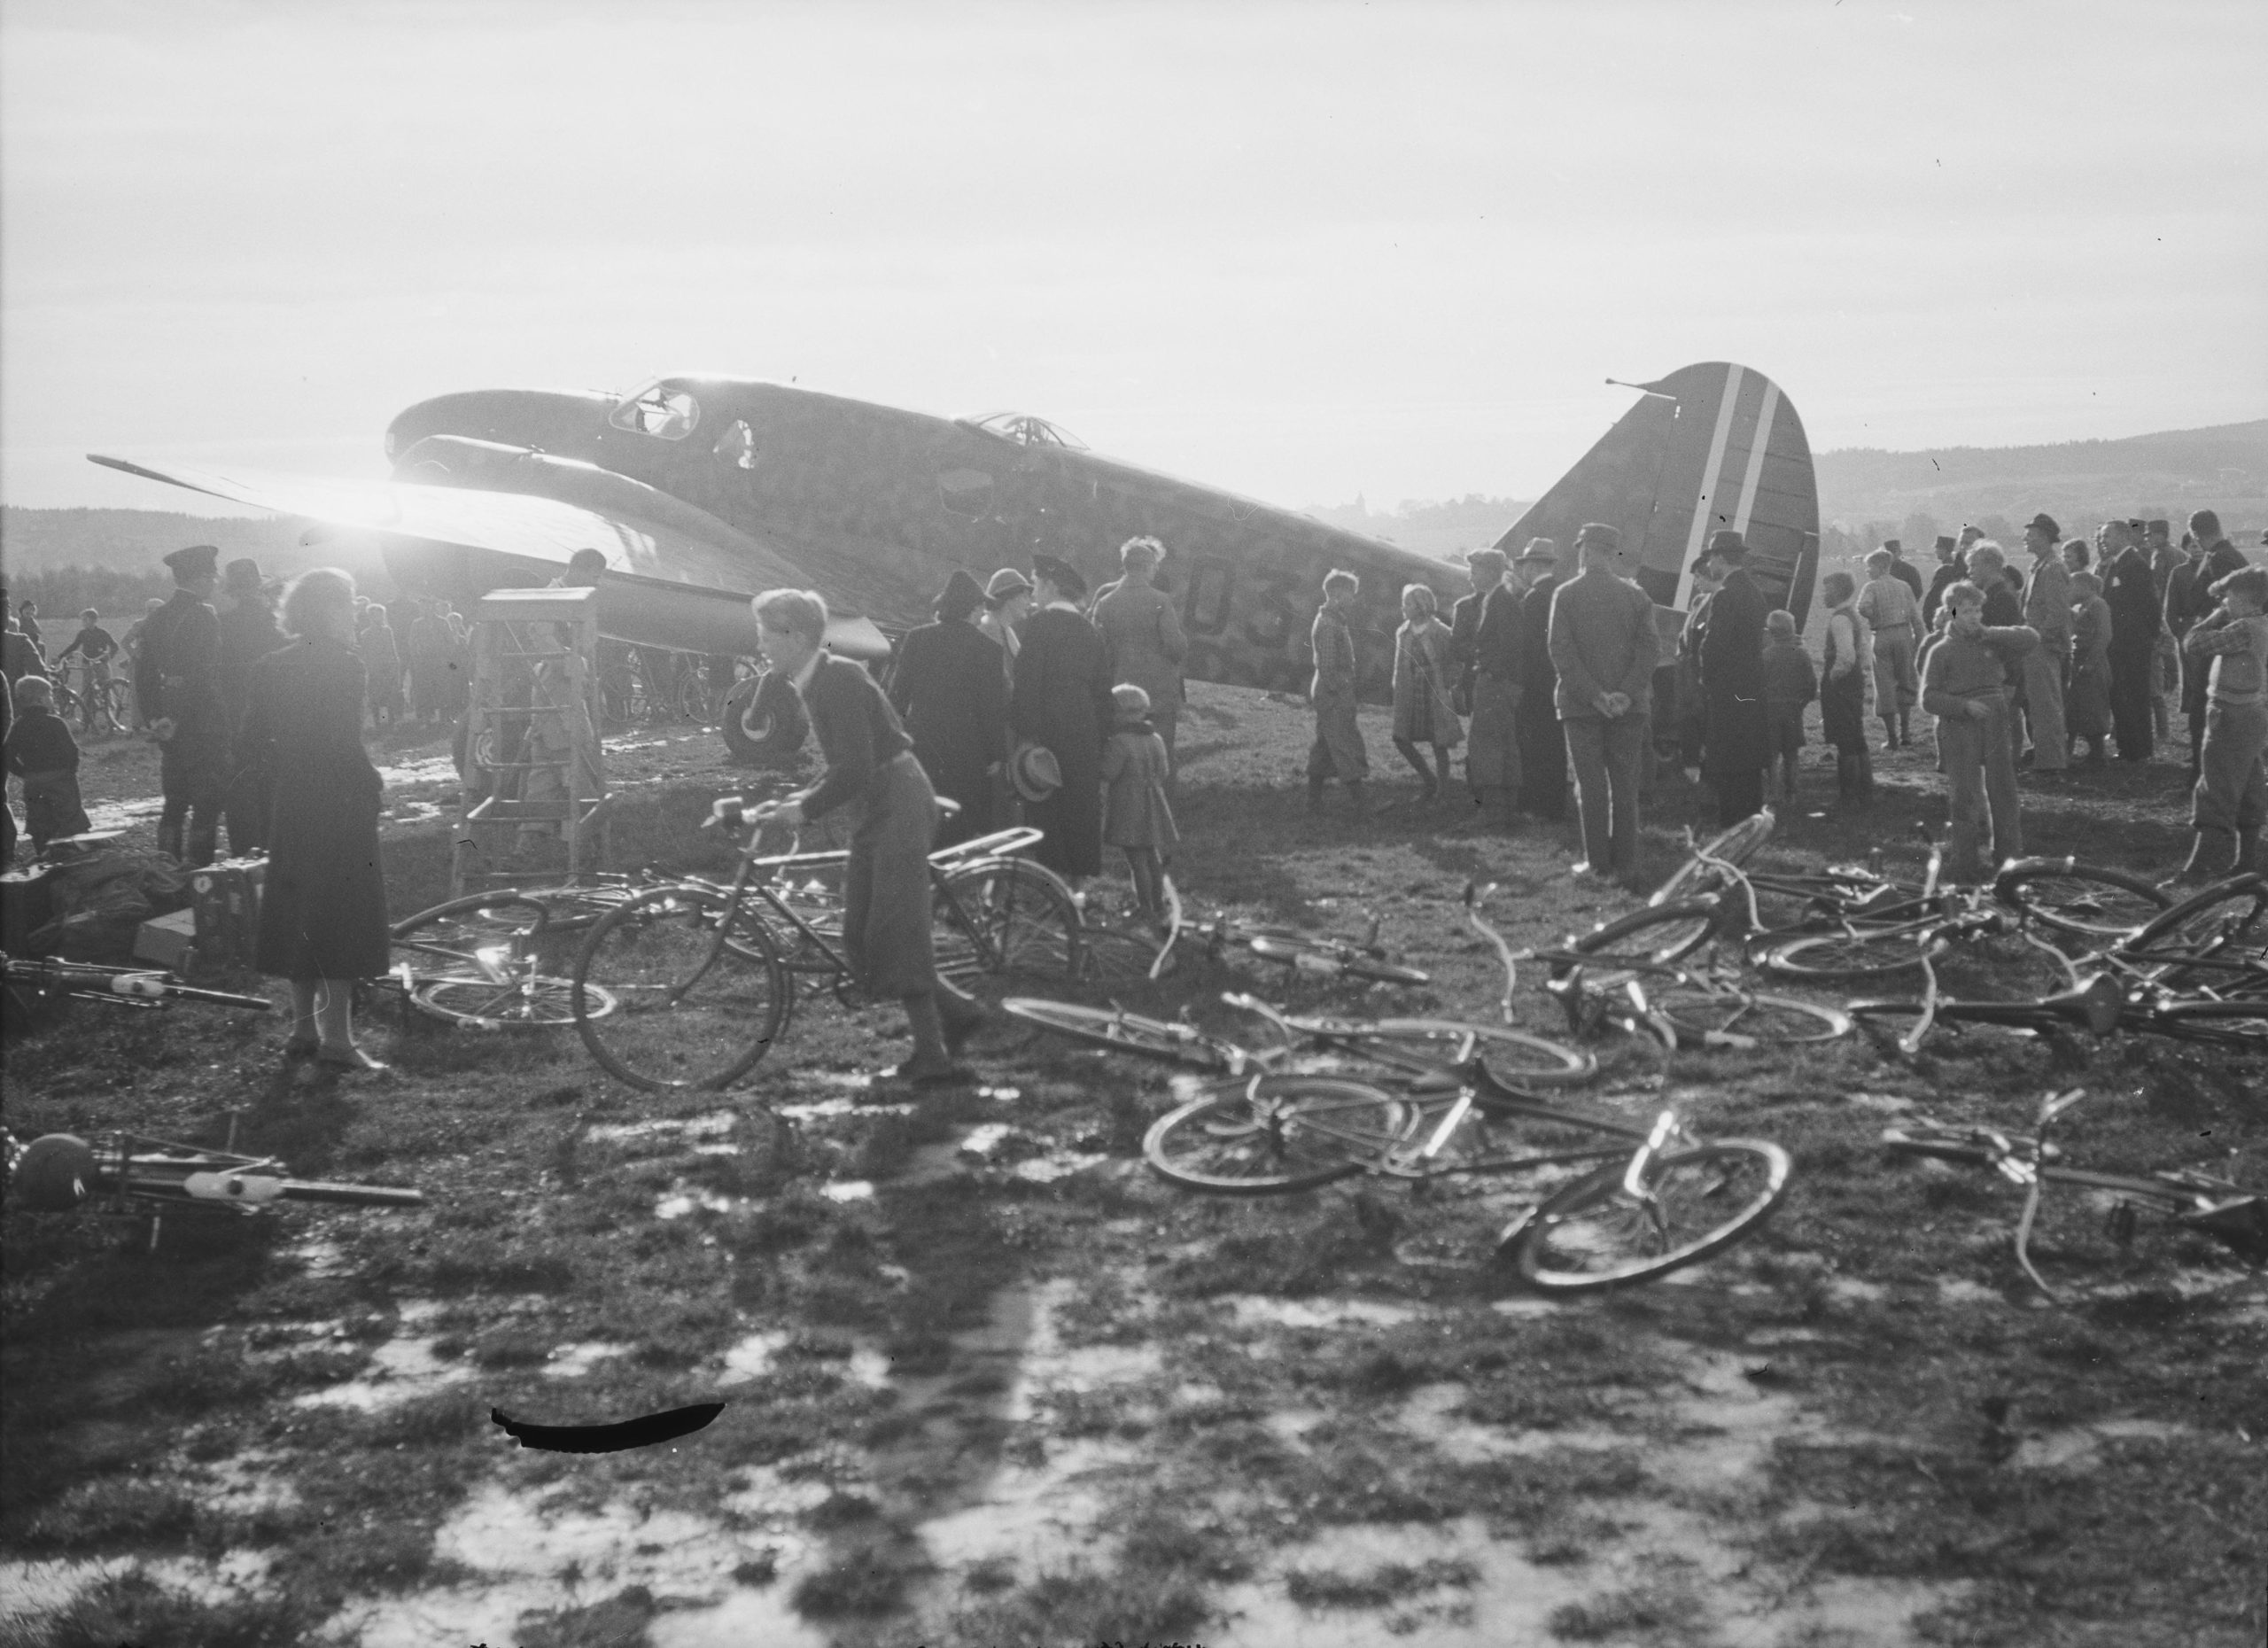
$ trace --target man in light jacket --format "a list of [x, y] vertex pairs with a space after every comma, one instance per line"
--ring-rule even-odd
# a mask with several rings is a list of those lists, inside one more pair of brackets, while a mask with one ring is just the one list
[[1651, 683], [1658, 647], [1652, 600], [1634, 583], [1619, 576], [1621, 534], [1609, 524], [1588, 523], [1576, 534], [1582, 572], [1554, 592], [1549, 624], [1549, 653], [1559, 674], [1556, 699], [1575, 782], [1586, 859], [1573, 872], [1628, 879], [1636, 869], [1640, 769], [1647, 755]]
[[1181, 666], [1188, 651], [1185, 635], [1171, 599], [1153, 584], [1165, 549], [1154, 537], [1137, 536], [1122, 546], [1122, 577], [1099, 593], [1091, 615], [1108, 649], [1115, 684], [1130, 683], [1143, 688], [1149, 699], [1148, 719], [1165, 745], [1170, 768], [1173, 761], [1178, 709], [1183, 698]]

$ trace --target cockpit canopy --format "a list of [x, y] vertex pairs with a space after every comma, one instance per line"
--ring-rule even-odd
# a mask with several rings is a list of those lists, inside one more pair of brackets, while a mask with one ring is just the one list
[[1085, 443], [1061, 428], [1038, 417], [1014, 412], [999, 412], [979, 418], [956, 419], [959, 424], [1021, 447], [1052, 446], [1078, 452], [1089, 449]]
[[672, 387], [666, 379], [656, 378], [617, 403], [608, 420], [613, 428], [676, 441], [689, 435], [700, 422], [701, 409], [697, 399], [687, 390]]

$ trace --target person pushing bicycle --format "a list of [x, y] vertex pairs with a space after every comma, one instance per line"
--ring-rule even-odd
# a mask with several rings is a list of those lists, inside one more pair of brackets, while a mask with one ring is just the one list
[[81, 613], [81, 628], [57, 655], [52, 665], [59, 672], [74, 652], [83, 660], [82, 725], [92, 731], [99, 707], [107, 719], [107, 690], [112, 681], [111, 661], [120, 650], [118, 641], [100, 624], [98, 612], [90, 607]]

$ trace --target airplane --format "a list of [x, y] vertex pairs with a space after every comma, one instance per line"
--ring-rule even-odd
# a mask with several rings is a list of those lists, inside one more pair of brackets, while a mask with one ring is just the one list
[[[1116, 574], [1118, 546], [1138, 533], [1159, 537], [1169, 549], [1161, 579], [1180, 600], [1191, 679], [1298, 693], [1308, 684], [1307, 640], [1325, 572], [1340, 566], [1361, 577], [1355, 626], [1382, 643], [1366, 649], [1363, 696], [1390, 698], [1391, 646], [1402, 586], [1418, 581], [1450, 600], [1465, 590], [1464, 569], [1299, 513], [1101, 456], [1047, 420], [1015, 413], [952, 420], [776, 383], [698, 375], [662, 376], [631, 393], [488, 389], [445, 394], [408, 407], [386, 430], [387, 481], [352, 481], [160, 468], [90, 453], [96, 463], [320, 524], [319, 532], [370, 536], [404, 590], [468, 602], [492, 589], [548, 583], [579, 548], [601, 548], [610, 566], [598, 588], [601, 633], [620, 641], [711, 655], [753, 655], [752, 593], [781, 586], [819, 588], [835, 614], [828, 645], [856, 658], [887, 656], [889, 633], [928, 621], [929, 602], [956, 567], [983, 579], [1004, 564], [1027, 570], [1035, 549], [1069, 561], [1095, 585]], [[1741, 529], [1767, 599], [1806, 615], [1816, 568], [1819, 513], [1809, 447], [1793, 403], [1763, 374], [1735, 363], [1706, 361], [1633, 387], [1643, 397], [1496, 542], [1507, 550], [1550, 536], [1571, 570], [1575, 528], [1595, 519], [1622, 530], [1625, 568], [1655, 599], [1666, 638], [1681, 626], [1694, 562], [1713, 527]]]

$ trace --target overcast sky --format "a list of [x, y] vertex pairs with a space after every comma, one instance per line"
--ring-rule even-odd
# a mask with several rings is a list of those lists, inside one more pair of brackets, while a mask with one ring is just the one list
[[1537, 493], [1631, 402], [1602, 382], [1728, 357], [1779, 380], [1821, 448], [2053, 441], [2225, 423], [2268, 414], [2268, 128], [2256, 96], [2268, 47], [2268, 4], [1582, 0], [1563, 4], [745, 4], [0, 0], [0, 495], [14, 504], [203, 505], [84, 463], [83, 453], [350, 475], [382, 474], [381, 431], [403, 405], [449, 389], [508, 385], [625, 388], [665, 369], [765, 377], [951, 416], [1014, 408], [1051, 417], [1110, 455], [1288, 504]]

